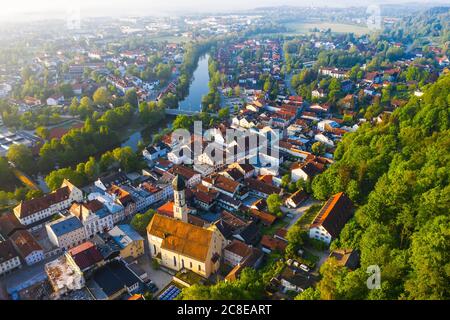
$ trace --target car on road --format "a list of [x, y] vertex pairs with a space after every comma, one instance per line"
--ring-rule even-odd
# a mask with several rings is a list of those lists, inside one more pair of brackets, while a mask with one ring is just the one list
[[299, 268], [306, 272], [309, 272], [310, 270], [310, 268], [304, 264], [300, 264]]

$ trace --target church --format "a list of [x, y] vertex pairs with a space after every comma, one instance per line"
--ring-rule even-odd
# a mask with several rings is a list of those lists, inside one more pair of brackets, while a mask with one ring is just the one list
[[177, 175], [172, 182], [174, 193], [173, 217], [157, 214], [154, 215], [147, 228], [148, 241], [151, 257], [155, 259], [163, 266], [176, 271], [183, 269], [187, 269], [207, 278], [219, 269], [222, 251], [226, 241], [222, 235], [214, 225], [207, 228], [194, 225], [188, 222], [189, 216], [189, 210], [187, 206], [185, 196], [186, 186], [182, 177]]

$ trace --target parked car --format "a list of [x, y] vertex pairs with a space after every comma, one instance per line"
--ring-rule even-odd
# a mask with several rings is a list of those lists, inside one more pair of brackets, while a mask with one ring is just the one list
[[309, 272], [310, 270], [310, 268], [304, 264], [300, 264], [299, 268], [306, 272]]

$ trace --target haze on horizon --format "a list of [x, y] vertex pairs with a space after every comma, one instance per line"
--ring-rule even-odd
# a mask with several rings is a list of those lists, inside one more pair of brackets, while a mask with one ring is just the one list
[[448, 4], [448, 1], [438, 0], [417, 1], [411, 0], [335, 0], [331, 2], [327, 0], [231, 0], [218, 2], [213, 0], [192, 0], [188, 1], [184, 0], [130, 0], [126, 1], [120, 0], [8, 0], [2, 6], [2, 10], [0, 10], [0, 21], [17, 21], [41, 19], [58, 19], [71, 10], [78, 8], [83, 16], [87, 17], [102, 16], [141, 16], [164, 15], [176, 13], [230, 12], [268, 6], [280, 6], [284, 5], [295, 6], [325, 6], [334, 7], [357, 6], [367, 6], [373, 4], [414, 3], [433, 4]]

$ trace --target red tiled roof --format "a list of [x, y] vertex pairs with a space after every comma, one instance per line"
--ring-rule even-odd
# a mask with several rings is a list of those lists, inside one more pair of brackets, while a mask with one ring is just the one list
[[22, 229], [26, 229], [25, 228], [19, 221], [15, 215], [11, 213], [8, 213], [1, 216], [0, 217], [0, 234], [2, 234], [5, 238], [11, 235], [14, 231]]
[[264, 235], [261, 240], [261, 245], [271, 250], [285, 251], [283, 250], [285, 250], [287, 246], [287, 242], [284, 241], [279, 239], [274, 238], [268, 235]]
[[279, 194], [281, 193], [281, 189], [277, 187], [268, 184], [262, 181], [256, 179], [250, 178], [248, 178], [244, 180], [245, 184], [251, 189], [253, 189], [259, 192], [261, 192], [267, 195], [275, 194]]
[[69, 250], [69, 253], [72, 257], [77, 265], [83, 270], [92, 266], [104, 260], [101, 254], [93, 243], [88, 241], [81, 244], [80, 245]]
[[340, 192], [329, 199], [321, 209], [314, 220], [310, 227], [311, 228], [322, 226], [326, 229], [331, 236], [334, 237], [338, 236], [345, 224], [350, 218], [352, 214], [353, 205], [350, 199], [342, 192]]
[[249, 213], [253, 216], [260, 219], [263, 223], [267, 225], [271, 225], [276, 221], [277, 217], [269, 213], [262, 211], [254, 209], [249, 209]]
[[14, 232], [12, 236], [10, 238], [12, 241], [14, 246], [17, 250], [21, 257], [25, 259], [26, 257], [35, 251], [43, 250], [42, 249], [42, 248], [39, 244], [29, 232], [25, 230], [20, 230], [15, 232]]
[[226, 250], [235, 254], [243, 258], [247, 256], [247, 255], [251, 253], [251, 247], [243, 242], [242, 242], [238, 240], [233, 240], [230, 244], [225, 247], [224, 250]]
[[158, 214], [165, 215], [163, 216], [173, 217], [173, 212], [174, 202], [170, 201], [161, 206], [156, 210]]
[[56, 139], [60, 139], [71, 130], [74, 129], [79, 129], [83, 127], [85, 125], [82, 123], [78, 123], [69, 128], [57, 127], [50, 130], [49, 135], [49, 140]]
[[49, 207], [54, 204], [61, 202], [68, 199], [70, 195], [70, 191], [69, 187], [65, 186], [66, 187], [60, 188], [53, 192], [42, 197], [29, 200], [21, 202], [18, 206], [19, 210], [19, 218], [24, 218]]
[[187, 167], [180, 165], [174, 165], [171, 169], [167, 170], [170, 171], [168, 172], [174, 175], [178, 175], [182, 176], [185, 180], [189, 180], [190, 179], [195, 175], [199, 174], [199, 173]]

